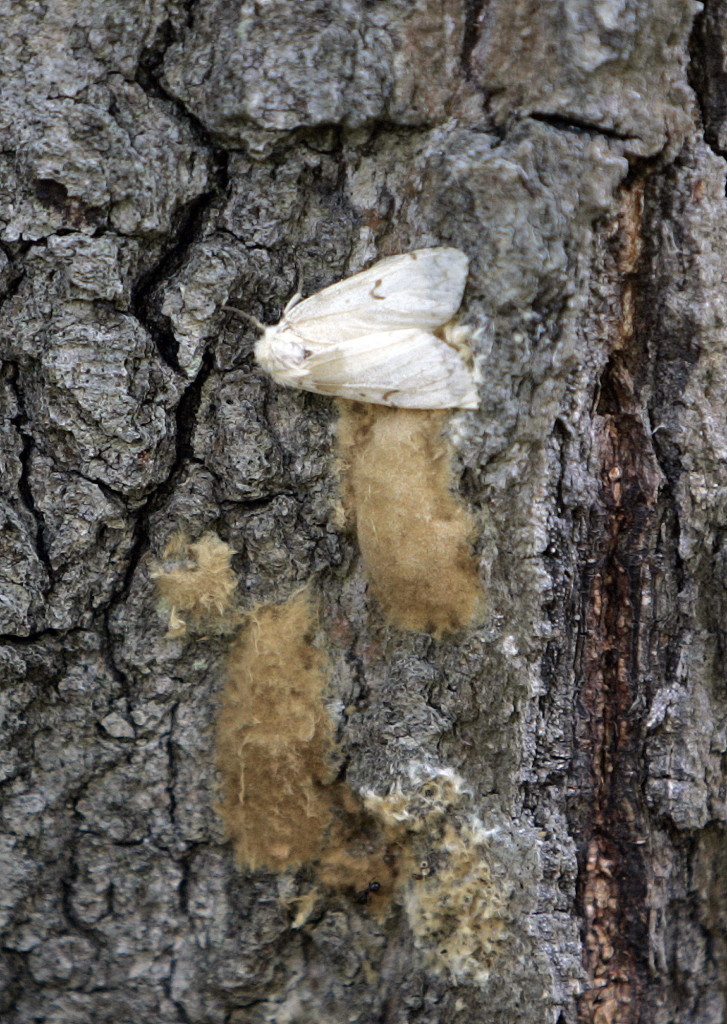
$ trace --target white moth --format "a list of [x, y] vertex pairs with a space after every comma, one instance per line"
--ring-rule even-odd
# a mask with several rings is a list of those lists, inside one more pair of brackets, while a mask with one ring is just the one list
[[254, 350], [257, 362], [278, 384], [364, 402], [416, 409], [477, 408], [479, 402], [465, 344], [470, 332], [452, 321], [460, 305], [468, 273], [468, 256], [453, 247], [426, 248], [384, 259], [369, 268], [302, 301], [297, 294], [286, 307], [280, 323], [265, 328]]

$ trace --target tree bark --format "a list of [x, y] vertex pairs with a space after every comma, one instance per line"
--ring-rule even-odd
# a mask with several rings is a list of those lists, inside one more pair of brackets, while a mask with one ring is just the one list
[[[720, 1024], [727, 981], [727, 707], [724, 660], [727, 613], [727, 359], [725, 157], [727, 146], [727, 12], [718, 2], [463, 0], [216, 0], [89, 4], [54, 0], [43, 6], [7, 3], [3, 11], [2, 180], [0, 675], [3, 713], [0, 1009], [7, 1024], [100, 1022], [483, 1024]], [[480, 410], [435, 418], [382, 418], [270, 382], [251, 357], [255, 333], [228, 305], [273, 324], [297, 288], [307, 295], [386, 255], [449, 244], [471, 257], [462, 318], [473, 327], [482, 374]], [[386, 567], [403, 557], [393, 538], [406, 508], [457, 554], [433, 557], [424, 532], [414, 592], [456, 590], [461, 611], [402, 610]], [[398, 442], [402, 475], [376, 505], [375, 488], [391, 477]], [[420, 425], [428, 440], [407, 458]]]

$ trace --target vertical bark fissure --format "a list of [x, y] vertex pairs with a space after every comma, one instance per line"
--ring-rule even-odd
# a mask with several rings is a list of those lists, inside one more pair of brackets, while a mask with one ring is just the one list
[[591, 983], [580, 999], [579, 1018], [582, 1024], [627, 1024], [642, 1020], [641, 1006], [647, 981], [648, 945], [647, 868], [643, 852], [647, 825], [640, 764], [641, 720], [636, 713], [646, 671], [642, 656], [651, 602], [652, 557], [657, 543], [660, 517], [657, 503], [661, 478], [641, 400], [641, 380], [645, 358], [644, 345], [633, 325], [641, 244], [641, 193], [637, 185], [626, 196], [621, 221], [619, 265], [624, 283], [611, 356], [601, 382], [601, 400], [595, 422], [595, 460], [601, 480], [592, 514], [588, 542], [591, 565], [584, 593], [586, 634], [581, 665], [581, 747], [585, 752], [589, 775], [586, 785], [579, 892], [584, 923], [585, 964]]
[[724, 156], [724, 148], [720, 143], [720, 126], [727, 101], [727, 90], [723, 68], [723, 29], [719, 3], [714, 0], [703, 0], [702, 9], [695, 18], [690, 39], [688, 77], [701, 115], [703, 135], [705, 141], [717, 155]]
[[35, 536], [34, 540], [36, 554], [48, 573], [48, 577], [52, 580], [53, 572], [45, 535], [46, 527], [43, 513], [36, 503], [31, 486], [31, 460], [35, 445], [35, 440], [30, 428], [29, 416], [26, 409], [18, 364], [8, 364], [10, 371], [10, 381], [19, 412], [10, 420], [17, 432], [22, 444], [21, 450], [18, 456], [21, 468], [20, 476], [18, 480], [18, 492], [23, 504], [32, 517], [35, 525]]
[[176, 410], [176, 453], [174, 463], [167, 477], [154, 488], [136, 514], [135, 539], [129, 553], [126, 570], [117, 590], [109, 603], [109, 611], [128, 595], [137, 567], [149, 544], [149, 521], [152, 515], [162, 507], [172, 492], [187, 464], [194, 455], [193, 438], [197, 413], [202, 397], [202, 389], [212, 371], [214, 355], [209, 348], [203, 355], [199, 372], [180, 397]]
[[465, 0], [464, 11], [464, 27], [462, 41], [462, 65], [466, 76], [469, 81], [473, 81], [472, 68], [472, 54], [479, 41], [481, 28], [486, 14], [488, 0]]

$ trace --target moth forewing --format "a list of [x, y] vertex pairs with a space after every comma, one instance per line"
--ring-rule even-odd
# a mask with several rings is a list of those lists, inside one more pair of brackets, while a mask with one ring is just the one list
[[[467, 279], [468, 257], [457, 249], [439, 247], [391, 257], [296, 304], [287, 306], [280, 324], [266, 328], [254, 351], [258, 362], [278, 383], [319, 393], [354, 398], [361, 401], [412, 408], [478, 407], [473, 377], [461, 350], [464, 329], [449, 324], [459, 308]], [[448, 325], [442, 338], [431, 332]]]
[[381, 330], [414, 327], [433, 329], [452, 319], [461, 304], [468, 272], [468, 257], [457, 249], [441, 247], [421, 250], [384, 259], [366, 270], [330, 286], [302, 301], [285, 313], [283, 320], [307, 337], [315, 328], [318, 340], [338, 340], [344, 330], [346, 338]]

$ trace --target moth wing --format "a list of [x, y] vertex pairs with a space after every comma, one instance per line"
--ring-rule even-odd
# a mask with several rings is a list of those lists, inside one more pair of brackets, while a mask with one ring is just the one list
[[479, 401], [472, 374], [459, 351], [444, 340], [419, 328], [366, 334], [348, 342], [319, 347], [302, 361], [296, 385], [309, 391], [377, 404], [417, 409], [459, 408], [478, 408]]
[[295, 305], [284, 315], [283, 324], [304, 339], [321, 343], [347, 341], [364, 335], [409, 328], [432, 330], [451, 320], [460, 307], [468, 272], [468, 257], [457, 249], [448, 246], [422, 249], [381, 260], [369, 269], [328, 287]]

